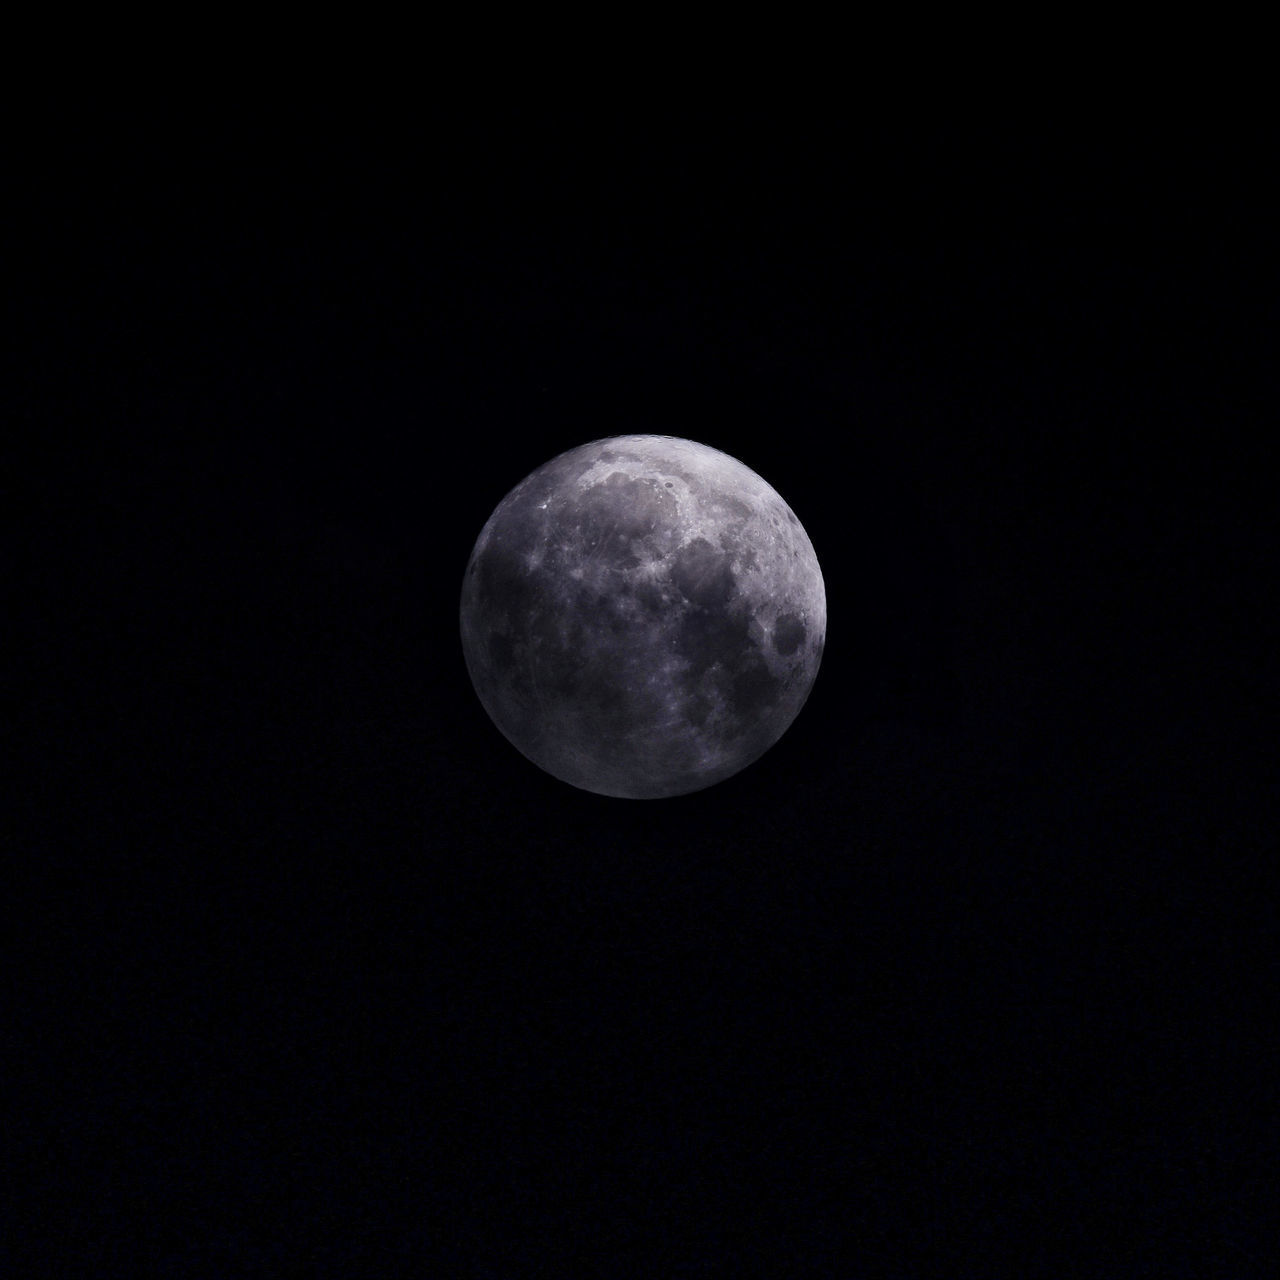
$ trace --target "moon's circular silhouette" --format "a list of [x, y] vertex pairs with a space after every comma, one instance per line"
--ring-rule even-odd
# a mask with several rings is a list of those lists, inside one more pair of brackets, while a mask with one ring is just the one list
[[531, 761], [563, 781], [597, 794], [634, 798], [669, 797], [705, 788], [738, 772], [774, 744], [799, 713], [817, 674], [825, 639], [826, 605], [823, 578], [811, 542], [791, 509], [769, 485], [741, 462], [705, 445], [666, 436], [630, 435], [599, 440], [568, 451], [533, 472], [501, 502], [480, 533], [465, 572], [460, 613], [462, 643], [469, 674], [482, 704], [501, 732]]

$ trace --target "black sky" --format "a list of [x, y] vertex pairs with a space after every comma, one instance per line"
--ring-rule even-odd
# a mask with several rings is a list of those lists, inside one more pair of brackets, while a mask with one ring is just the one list
[[[1275, 1025], [1257, 1014], [1274, 983], [1275, 631], [1268, 616], [1277, 288], [1267, 154], [1235, 126], [1152, 118], [1099, 131], [1029, 122], [990, 127], [719, 112], [672, 124], [494, 108], [486, 113], [298, 111], [240, 127], [220, 118], [62, 123], [19, 169], [17, 439], [41, 459], [9, 471], [20, 522], [18, 700], [35, 777], [17, 796], [15, 1019], [19, 1147], [34, 1205], [18, 1275], [65, 1255], [79, 1274], [594, 1276], [1062, 1274], [1254, 1276], [1272, 1254]], [[455, 624], [461, 574], [478, 529], [510, 487], [560, 450], [635, 430], [687, 436], [737, 455], [781, 492], [806, 525], [825, 571], [830, 615], [825, 662], [807, 707], [777, 748], [730, 782], [679, 800], [633, 804], [574, 792], [525, 763], [489, 724], [468, 685]]]

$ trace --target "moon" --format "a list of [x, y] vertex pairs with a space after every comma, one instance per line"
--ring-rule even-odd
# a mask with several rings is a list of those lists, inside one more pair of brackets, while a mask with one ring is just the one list
[[823, 577], [810, 539], [787, 503], [759, 475], [731, 456], [698, 442], [661, 435], [623, 435], [569, 449], [533, 472], [504, 498], [480, 532], [465, 571], [459, 613], [465, 663], [479, 701], [503, 735], [535, 765], [574, 787], [610, 797], [661, 798], [696, 792], [738, 773], [765, 753], [791, 725], [810, 693], [826, 641], [826, 601]]

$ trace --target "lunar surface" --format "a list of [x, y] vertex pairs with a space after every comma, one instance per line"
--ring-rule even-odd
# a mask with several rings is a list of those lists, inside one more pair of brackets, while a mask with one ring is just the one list
[[661, 435], [628, 435], [599, 440], [568, 451], [533, 472], [502, 501], [481, 531], [465, 571], [460, 612], [462, 645], [469, 674], [482, 705], [505, 737], [534, 764], [571, 785], [606, 796], [655, 799], [692, 792], [720, 782], [759, 758], [791, 724], [809, 695], [822, 656], [826, 625], [825, 585], [813, 547], [795, 514], [769, 485], [741, 462], [703, 444]]

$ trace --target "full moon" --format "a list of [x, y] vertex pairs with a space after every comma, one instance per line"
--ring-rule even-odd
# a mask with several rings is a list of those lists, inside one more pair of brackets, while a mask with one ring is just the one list
[[706, 445], [662, 435], [625, 435], [595, 441], [567, 451], [534, 471], [502, 500], [481, 531], [465, 570], [460, 609], [461, 640], [468, 672], [481, 703], [502, 734], [535, 765], [575, 787], [611, 797], [658, 798], [690, 793], [722, 781], [755, 761], [777, 741], [800, 712], [817, 674], [825, 640], [826, 604], [823, 578], [812, 544], [796, 516], [775, 490], [742, 462]]

